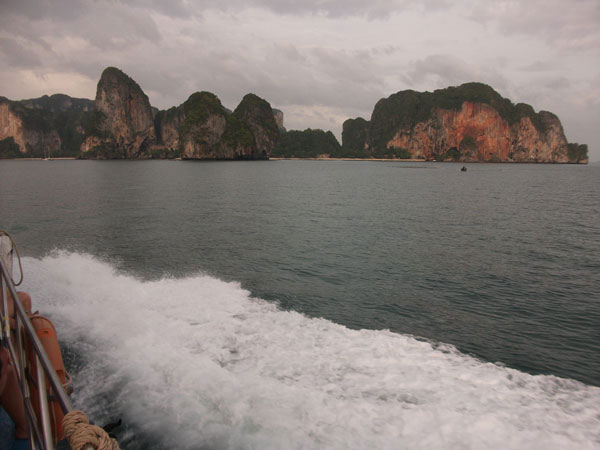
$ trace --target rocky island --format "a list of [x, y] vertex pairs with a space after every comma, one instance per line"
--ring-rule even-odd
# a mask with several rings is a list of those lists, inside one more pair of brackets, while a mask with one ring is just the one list
[[360, 118], [347, 120], [343, 125], [342, 148], [347, 155], [451, 161], [587, 163], [587, 145], [568, 144], [559, 118], [548, 111], [535, 112], [531, 106], [523, 103], [514, 104], [508, 99], [504, 98], [489, 86], [481, 83], [468, 83], [457, 87], [451, 87], [430, 92], [402, 91], [378, 101], [374, 108], [370, 122]]
[[272, 109], [268, 102], [253, 94], [247, 94], [234, 111], [227, 110], [216, 95], [209, 92], [195, 92], [181, 105], [160, 111], [152, 107], [147, 96], [136, 82], [117, 68], [109, 67], [103, 71], [99, 81], [95, 100], [77, 99], [60, 94], [28, 100], [12, 101], [0, 96], [0, 158], [33, 157], [74, 157], [86, 159], [134, 159], [167, 158], [232, 160], [277, 157], [381, 158], [473, 162], [519, 162], [588, 163], [587, 144], [568, 143], [558, 117], [547, 111], [535, 112], [531, 106], [523, 103], [514, 104], [484, 83], [470, 83], [431, 92], [401, 91], [377, 102], [369, 120], [359, 118], [346, 120], [343, 125], [341, 146], [331, 131], [307, 129], [286, 131], [283, 125], [283, 112]]
[[535, 112], [531, 106], [523, 103], [514, 104], [508, 99], [504, 98], [489, 86], [481, 83], [468, 83], [457, 87], [451, 87], [430, 92], [401, 91], [377, 102], [370, 119], [359, 118], [346, 120], [343, 125], [342, 144], [321, 130], [305, 130], [283, 134], [279, 144], [272, 156], [303, 158], [403, 159], [431, 161], [489, 162], [588, 163], [587, 145], [567, 142], [561, 123], [555, 115], [546, 111]]

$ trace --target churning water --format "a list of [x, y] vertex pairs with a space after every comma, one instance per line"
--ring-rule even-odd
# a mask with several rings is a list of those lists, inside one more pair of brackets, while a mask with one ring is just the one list
[[185, 162], [3, 161], [0, 165], [0, 227], [11, 232], [24, 254], [25, 286], [36, 306], [55, 320], [76, 385], [74, 401], [100, 423], [122, 416], [126, 425], [118, 432], [122, 447], [129, 449], [261, 448], [560, 449], [598, 448], [600, 444], [600, 247], [600, 166], [469, 165], [466, 174], [455, 164], [315, 162], [199, 163]]

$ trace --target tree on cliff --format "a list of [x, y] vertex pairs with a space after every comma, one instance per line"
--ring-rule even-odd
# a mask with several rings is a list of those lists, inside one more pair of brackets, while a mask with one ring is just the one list
[[514, 104], [487, 85], [473, 82], [432, 92], [401, 91], [378, 101], [374, 108], [370, 121], [355, 119], [345, 121], [342, 143], [344, 151], [362, 157], [380, 157], [384, 156], [463, 161], [484, 161], [579, 162], [587, 160], [586, 150], [578, 147], [569, 147], [559, 120], [554, 114], [546, 111], [535, 112], [531, 106], [523, 103]]
[[330, 157], [341, 157], [341, 146], [331, 131], [325, 131], [318, 129], [307, 129], [303, 131], [293, 130], [282, 132], [279, 144], [273, 151], [272, 157], [301, 158], [311, 158], [326, 155]]

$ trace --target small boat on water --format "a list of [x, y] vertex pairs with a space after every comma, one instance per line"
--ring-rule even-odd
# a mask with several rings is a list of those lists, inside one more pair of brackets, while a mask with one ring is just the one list
[[[85, 412], [73, 409], [69, 396], [72, 391], [71, 378], [65, 369], [55, 327], [50, 320], [36, 312], [32, 313], [32, 300], [28, 294], [15, 289], [23, 280], [23, 272], [17, 248], [9, 234], [0, 229], [0, 317], [1, 321], [0, 350], [0, 404], [14, 424], [14, 436], [8, 443], [0, 442], [0, 448], [9, 448], [13, 450], [30, 449], [53, 450], [59, 448], [68, 448], [86, 450], [119, 450], [118, 443], [108, 435], [104, 429], [90, 424]], [[13, 276], [13, 256], [16, 256], [20, 273], [20, 280], [15, 282]]]
[[464, 166], [461, 168], [461, 172], [466, 172], [467, 170], [466, 166]]

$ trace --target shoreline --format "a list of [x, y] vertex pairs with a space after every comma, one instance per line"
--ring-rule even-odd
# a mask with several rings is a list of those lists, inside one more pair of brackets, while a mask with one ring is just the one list
[[[597, 161], [564, 162], [542, 161], [443, 161], [419, 159], [381, 158], [335, 158], [313, 157], [302, 158], [294, 157], [270, 157], [267, 159], [258, 159], [255, 161], [333, 161], [366, 162], [393, 162], [416, 163], [444, 163], [467, 164], [540, 164], [573, 165], [585, 165], [597, 163]], [[148, 161], [152, 160], [183, 161], [240, 161], [238, 160], [200, 159], [167, 158], [113, 159], [94, 159], [71, 157], [54, 157], [50, 158], [32, 157], [20, 157], [18, 158], [0, 158], [0, 161], [4, 160], [9, 161], [61, 161], [70, 160], [93, 161], [122, 160], [120, 161]]]
[[301, 160], [317, 161], [358, 161], [381, 162], [430, 162], [424, 159], [416, 159], [382, 158], [334, 158], [312, 157], [303, 158], [289, 157], [271, 157], [267, 160], [272, 161], [292, 160], [296, 160], [303, 161]]
[[20, 157], [18, 158], [0, 158], [0, 160], [17, 160], [38, 161], [44, 161], [63, 160], [76, 160], [80, 158], [72, 157], [52, 157], [48, 158], [34, 157]]
[[294, 161], [340, 161], [393, 162], [409, 162], [432, 163], [444, 163], [467, 164], [534, 164], [579, 165], [588, 165], [590, 161], [570, 162], [536, 161], [444, 161], [420, 159], [381, 158], [334, 158], [312, 157], [305, 158], [287, 157], [270, 157], [268, 161], [283, 161], [287, 160]]

